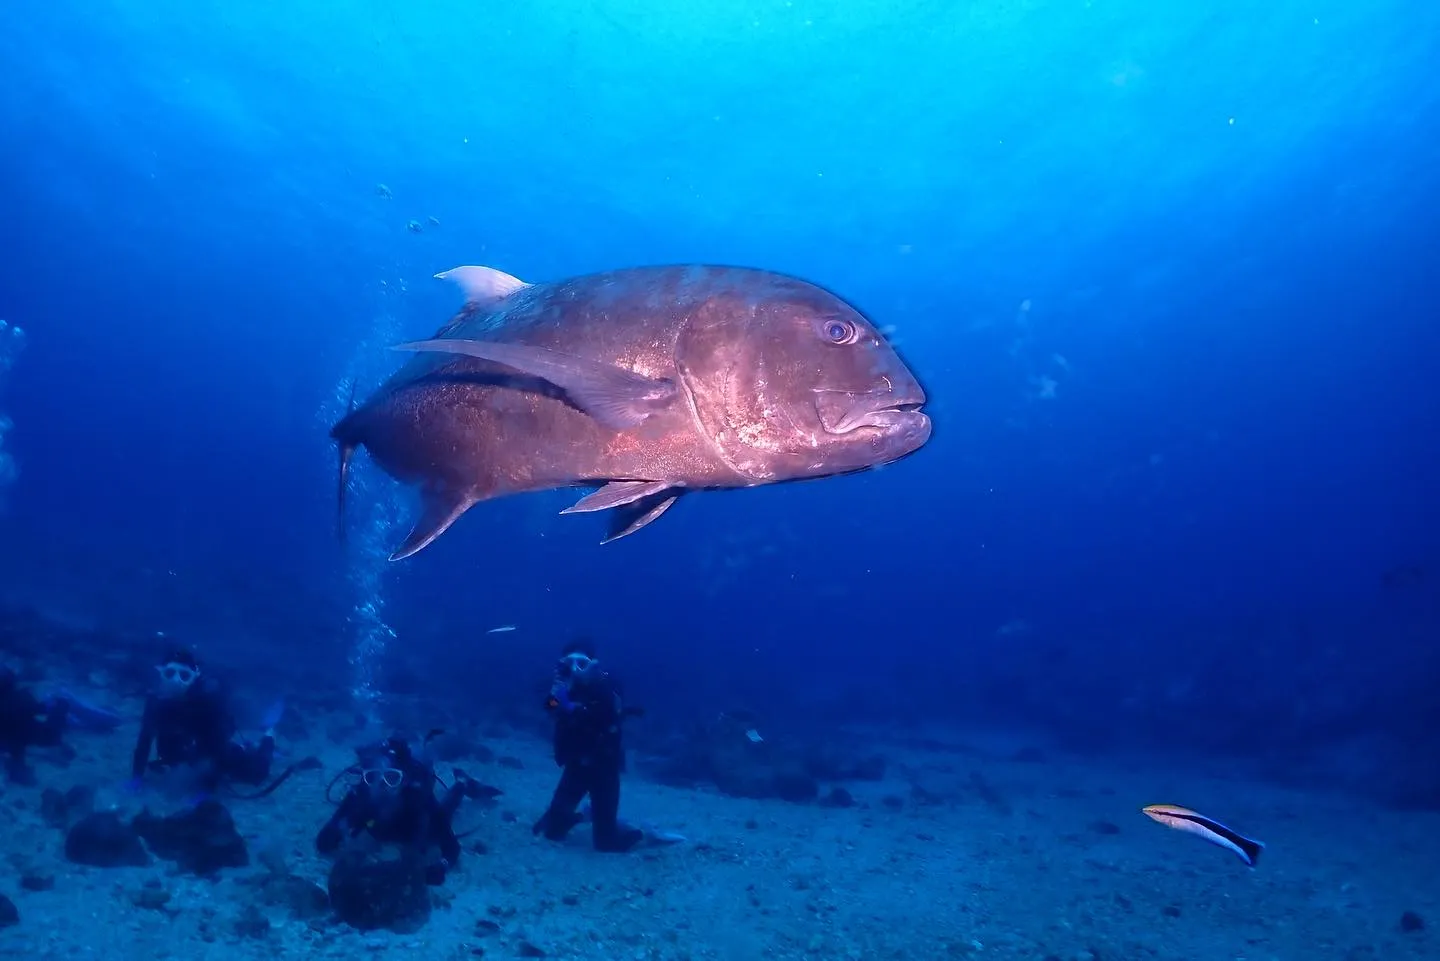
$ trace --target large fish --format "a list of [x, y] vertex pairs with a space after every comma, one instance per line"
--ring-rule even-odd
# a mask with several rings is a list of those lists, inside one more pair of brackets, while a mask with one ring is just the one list
[[390, 476], [419, 488], [423, 511], [392, 561], [423, 550], [474, 503], [515, 493], [573, 486], [599, 486], [563, 513], [612, 509], [608, 541], [633, 532], [656, 519], [686, 491], [747, 487], [854, 472], [896, 460], [922, 447], [932, 432], [921, 385], [872, 324], [838, 297], [805, 281], [761, 270], [710, 266], [639, 267], [532, 285], [491, 268], [467, 266], [436, 275], [459, 283], [467, 298], [462, 310], [431, 339], [398, 346], [419, 353], [331, 430], [341, 452], [341, 493], [350, 456], [361, 445]]

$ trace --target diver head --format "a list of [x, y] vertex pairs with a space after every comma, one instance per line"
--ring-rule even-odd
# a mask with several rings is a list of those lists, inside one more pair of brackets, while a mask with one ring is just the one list
[[417, 765], [407, 743], [401, 738], [391, 737], [357, 751], [358, 758], [356, 768], [360, 781], [360, 789], [366, 792], [372, 800], [381, 805], [398, 799], [402, 790], [409, 786], [417, 776]]
[[597, 669], [598, 661], [594, 644], [589, 639], [581, 638], [566, 644], [557, 663], [556, 670], [557, 679], [569, 683], [583, 678], [592, 671]]
[[189, 649], [178, 649], [169, 653], [156, 668], [160, 678], [159, 695], [163, 698], [170, 699], [182, 696], [191, 688], [201, 674], [197, 659]]

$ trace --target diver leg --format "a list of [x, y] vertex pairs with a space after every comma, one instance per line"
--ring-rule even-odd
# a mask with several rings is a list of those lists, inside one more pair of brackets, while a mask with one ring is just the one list
[[587, 772], [578, 765], [569, 765], [564, 768], [548, 808], [535, 827], [536, 833], [543, 832], [547, 839], [558, 841], [563, 839], [580, 819], [576, 811], [589, 788]]
[[593, 846], [599, 851], [620, 852], [628, 851], [644, 837], [640, 829], [620, 825], [618, 819], [618, 809], [620, 797], [620, 765], [616, 763], [607, 763], [593, 770], [590, 786]]

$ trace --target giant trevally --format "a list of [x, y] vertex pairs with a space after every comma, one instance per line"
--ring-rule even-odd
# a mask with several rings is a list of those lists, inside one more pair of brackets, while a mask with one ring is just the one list
[[573, 486], [599, 486], [563, 513], [612, 509], [608, 541], [633, 532], [658, 518], [684, 492], [747, 487], [854, 472], [895, 461], [926, 444], [932, 429], [920, 383], [870, 321], [839, 297], [806, 281], [758, 269], [692, 265], [629, 268], [533, 285], [491, 268], [465, 265], [436, 276], [458, 282], [467, 299], [461, 311], [431, 339], [398, 345], [398, 349], [420, 352], [330, 431], [340, 448], [342, 495], [349, 458], [360, 445], [387, 474], [420, 490], [422, 512], [392, 561], [422, 550], [475, 503], [515, 493]]

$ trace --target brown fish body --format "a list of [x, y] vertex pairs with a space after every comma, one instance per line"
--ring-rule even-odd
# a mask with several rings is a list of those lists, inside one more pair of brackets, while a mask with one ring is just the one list
[[[746, 268], [677, 266], [626, 269], [530, 286], [485, 268], [468, 268], [471, 300], [433, 339], [409, 347], [424, 349], [332, 430], [344, 456], [362, 444], [383, 471], [420, 489], [426, 509], [397, 558], [421, 549], [475, 502], [517, 493], [578, 485], [609, 485], [571, 510], [617, 507], [612, 537], [632, 532], [660, 515], [682, 491], [742, 487], [860, 470], [911, 452], [929, 437], [929, 421], [916, 410], [925, 396], [906, 367], [859, 313], [825, 290], [787, 276]], [[855, 333], [853, 345], [830, 343], [841, 330]]]

